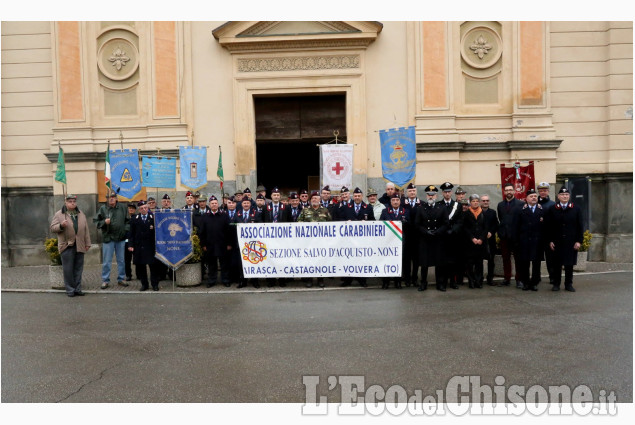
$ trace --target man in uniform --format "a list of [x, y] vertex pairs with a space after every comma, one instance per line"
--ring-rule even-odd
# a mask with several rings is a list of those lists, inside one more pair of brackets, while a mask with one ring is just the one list
[[227, 210], [223, 213], [227, 214], [230, 225], [228, 231], [228, 249], [225, 262], [229, 268], [229, 278], [230, 282], [238, 282], [240, 287], [241, 281], [241, 267], [240, 251], [238, 245], [238, 239], [236, 227], [236, 217], [237, 215], [235, 199], [233, 196], [229, 196], [227, 200]]
[[283, 222], [297, 222], [301, 213], [302, 209], [299, 204], [299, 200], [298, 196], [294, 191], [289, 195], [289, 199], [290, 205], [285, 210], [283, 217]]
[[245, 188], [243, 191], [243, 196], [248, 199], [249, 199], [252, 204], [252, 208], [256, 208], [256, 204], [255, 199], [252, 199], [252, 194], [249, 188]]
[[146, 265], [150, 265], [150, 282], [154, 291], [159, 291], [159, 275], [158, 262], [155, 258], [155, 238], [154, 215], [148, 212], [148, 207], [146, 202], [142, 200], [137, 203], [139, 212], [130, 222], [130, 244], [129, 251], [133, 252], [133, 261], [136, 267], [136, 274], [141, 282], [141, 291], [145, 291], [149, 288], [148, 283], [148, 278]]
[[259, 215], [262, 222], [267, 222], [266, 219], [266, 203], [265, 199], [263, 195], [259, 193], [256, 197], [256, 202], [255, 206], [256, 214]]
[[430, 185], [425, 188], [426, 196], [426, 202], [416, 209], [416, 215], [414, 220], [415, 230], [419, 233], [420, 239], [418, 255], [419, 255], [419, 264], [421, 268], [421, 280], [418, 289], [420, 291], [426, 291], [428, 284], [428, 267], [435, 267], [435, 276], [436, 288], [442, 291], [446, 290], [442, 272], [438, 267], [442, 265], [444, 257], [441, 244], [441, 239], [446, 232], [449, 224], [448, 214], [446, 209], [436, 201], [438, 189], [435, 185]]
[[565, 275], [565, 290], [575, 292], [573, 285], [573, 266], [577, 264], [577, 254], [583, 241], [583, 237], [584, 231], [581, 211], [579, 207], [570, 201], [570, 192], [566, 187], [562, 187], [558, 193], [558, 202], [548, 210], [546, 219], [547, 225], [547, 236], [549, 243], [549, 248], [554, 254], [554, 282], [552, 290], [557, 291], [560, 289], [562, 268], [564, 265]]
[[331, 204], [332, 204], [331, 197], [330, 187], [327, 185], [321, 189], [321, 197], [320, 202], [321, 206], [322, 206], [328, 209]]
[[386, 192], [379, 198], [379, 202], [383, 204], [388, 208], [392, 205], [392, 195], [396, 193], [395, 187], [394, 183], [390, 182], [386, 182]]
[[[129, 243], [130, 233], [129, 224], [126, 232], [125, 247], [125, 253], [124, 257], [125, 267], [126, 281], [128, 282], [132, 280], [132, 253], [127, 249], [130, 247]], [[132, 202], [127, 204], [128, 216], [128, 221], [136, 215], [136, 204]]]
[[148, 211], [154, 213], [154, 212], [157, 208], [157, 206], [155, 198], [151, 197], [148, 197], [147, 202], [146, 200], [148, 207]]
[[[509, 286], [511, 279], [511, 257], [513, 253], [514, 236], [513, 231], [513, 225], [514, 217], [517, 212], [524, 204], [514, 196], [515, 192], [514, 185], [508, 182], [504, 186], [504, 194], [505, 198], [498, 204], [497, 209], [498, 216], [500, 223], [498, 233], [500, 244], [503, 263], [504, 275], [503, 286]], [[516, 287], [522, 289], [523, 285], [518, 271], [519, 267], [516, 254], [514, 255]]]
[[[526, 199], [526, 203], [518, 212], [515, 218], [514, 224], [515, 246], [515, 252], [518, 257], [519, 271], [521, 280], [524, 284], [523, 290], [528, 290], [537, 291], [537, 286], [541, 279], [541, 261], [543, 256], [544, 242], [544, 211], [542, 207], [538, 202], [538, 193], [532, 188], [527, 191]], [[531, 264], [531, 277], [530, 274], [530, 262]]]
[[308, 192], [306, 189], [302, 189], [300, 192], [299, 196], [300, 200], [300, 204], [302, 208], [308, 208], [310, 205]]
[[[261, 217], [257, 215], [255, 209], [251, 209], [251, 202], [248, 198], [244, 197], [241, 203], [242, 206], [240, 210], [235, 213], [234, 219], [234, 223], [259, 223], [263, 222]], [[243, 270], [241, 265], [240, 270], [240, 282], [237, 288], [242, 288], [246, 286], [247, 280], [244, 276]], [[254, 288], [260, 288], [259, 280], [256, 278], [252, 279], [248, 279], [251, 281]], [[241, 247], [238, 245], [238, 250], [239, 260], [240, 262], [240, 251]], [[236, 240], [236, 246], [238, 243]]]
[[377, 200], [377, 191], [372, 188], [369, 188], [367, 194], [368, 203], [373, 209], [374, 216], [378, 219], [381, 215], [382, 211], [386, 209], [386, 206]]
[[258, 194], [262, 195], [265, 200], [265, 204], [267, 204], [271, 202], [271, 200], [270, 199], [266, 197], [266, 188], [261, 184], [257, 186], [256, 191], [257, 196]]
[[194, 195], [191, 191], [187, 191], [185, 196], [186, 202], [186, 204], [181, 208], [184, 209], [194, 210], [198, 209], [198, 205], [195, 201]]
[[[320, 196], [317, 191], [311, 193], [310, 207], [306, 208], [302, 208], [299, 216], [297, 220], [299, 222], [324, 222], [331, 221], [331, 216], [327, 208], [323, 207], [320, 203]], [[318, 278], [317, 282], [320, 287], [324, 288], [324, 278]], [[312, 287], [312, 281], [308, 281], [305, 277], [302, 281], [307, 281], [306, 286], [308, 287]]]
[[226, 261], [228, 257], [227, 253], [231, 248], [231, 244], [228, 240], [229, 226], [229, 218], [227, 214], [221, 212], [218, 208], [218, 200], [213, 194], [209, 199], [209, 213], [203, 215], [201, 225], [201, 237], [200, 235], [201, 246], [206, 255], [207, 267], [209, 271], [208, 278], [206, 285], [209, 289], [217, 283], [219, 260], [221, 268], [221, 280], [225, 287], [230, 287], [229, 272], [229, 268]]
[[332, 217], [334, 221], [343, 221], [345, 220], [344, 216], [344, 212], [350, 202], [350, 194], [349, 189], [345, 186], [343, 186], [340, 192], [340, 196], [341, 200], [333, 210]]
[[494, 285], [493, 281], [495, 264], [494, 260], [496, 253], [496, 238], [495, 236], [498, 229], [499, 223], [496, 211], [490, 208], [490, 200], [489, 195], [481, 195], [481, 207], [484, 215], [487, 232], [487, 244], [488, 248], [487, 257], [488, 268], [487, 273], [487, 283], [490, 287]]
[[[537, 187], [539, 196], [538, 200], [538, 204], [542, 206], [542, 209], [545, 215], [550, 208], [555, 205], [555, 202], [549, 198], [550, 190], [550, 186], [548, 182], [540, 182]], [[553, 285], [554, 278], [553, 278], [555, 270], [554, 263], [554, 254], [548, 246], [548, 241], [544, 238], [545, 245], [544, 249], [546, 265], [549, 277], [550, 284]]]
[[81, 287], [84, 259], [84, 255], [90, 248], [91, 244], [88, 226], [86, 217], [77, 207], [77, 196], [68, 194], [66, 197], [64, 207], [55, 213], [50, 226], [50, 231], [57, 234], [58, 244], [58, 248], [61, 259], [66, 293], [68, 297], [83, 296], [84, 294]]
[[[195, 191], [193, 194], [194, 200], [194, 202], [197, 206], [199, 202], [199, 200], [201, 197], [201, 195], [199, 191]], [[206, 201], [205, 197], [203, 195], [203, 200]]]
[[101, 289], [105, 289], [109, 287], [113, 254], [115, 256], [117, 264], [117, 279], [118, 285], [127, 287], [125, 271], [125, 246], [126, 234], [129, 229], [129, 218], [127, 213], [127, 209], [124, 205], [119, 203], [115, 192], [111, 192], [108, 198], [106, 205], [102, 205], [93, 220], [101, 231], [102, 235], [102, 272], [101, 276], [102, 282]]
[[[400, 221], [402, 224], [402, 231], [403, 231], [405, 224], [410, 221], [407, 210], [401, 205], [401, 197], [393, 192], [391, 199], [391, 203], [389, 207], [384, 209], [381, 213], [379, 220], [386, 221]], [[403, 233], [402, 244], [402, 262], [401, 275], [395, 278], [394, 281], [395, 288], [401, 289], [402, 288], [401, 284], [403, 275], [403, 271], [405, 267], [405, 256], [403, 255], [404, 249], [403, 249], [406, 237], [405, 233]], [[387, 289], [391, 278], [385, 277], [383, 279], [382, 289]]]
[[[407, 197], [402, 203], [410, 219], [404, 225], [405, 243], [403, 253], [405, 265], [404, 272], [405, 286], [416, 286], [418, 277], [419, 265], [419, 243], [420, 235], [415, 225], [415, 221], [417, 213], [417, 209], [421, 206], [421, 202], [417, 197], [417, 191], [416, 187], [413, 183], [409, 183], [406, 189]], [[425, 279], [422, 275], [422, 279]]]
[[171, 209], [172, 209], [171, 200], [170, 196], [167, 193], [163, 195], [162, 200], [162, 204], [161, 211], [165, 211]]
[[[195, 200], [198, 193], [198, 197], [196, 205], [198, 207], [193, 211], [192, 216], [192, 224], [194, 227], [197, 235], [201, 238], [201, 231], [202, 219], [204, 215], [208, 213], [209, 209], [206, 204], [207, 199], [204, 194], [202, 197], [198, 191], [194, 195]], [[207, 270], [207, 253], [203, 251], [200, 263], [202, 280], [206, 277]]]
[[283, 221], [282, 219], [286, 206], [280, 202], [281, 195], [279, 189], [275, 186], [271, 193], [272, 201], [267, 207], [266, 212], [266, 218], [265, 222], [275, 223]]
[[[449, 182], [444, 182], [440, 187], [442, 191], [443, 199], [437, 203], [445, 208], [448, 216], [448, 227], [441, 239], [441, 243], [445, 258], [444, 263], [440, 268], [442, 274], [443, 284], [439, 287], [447, 288], [448, 283], [453, 290], [459, 288], [456, 278], [455, 268], [458, 260], [458, 256], [457, 252], [460, 248], [459, 246], [462, 242], [460, 236], [461, 226], [462, 208], [460, 203], [452, 199], [452, 194], [453, 184]], [[461, 190], [457, 189], [458, 192], [464, 192]]]
[[243, 193], [243, 192], [239, 190], [240, 191], [236, 191], [234, 195], [234, 199], [237, 205], [237, 209], [239, 210], [242, 205]]
[[[342, 219], [345, 221], [370, 221], [375, 220], [375, 218], [372, 207], [362, 201], [363, 194], [360, 188], [356, 187], [353, 193], [353, 202], [347, 204], [347, 205], [342, 212]], [[350, 286], [353, 280], [353, 277], [344, 277], [340, 286]], [[357, 278], [357, 279], [362, 287], [367, 287], [367, 278]]]

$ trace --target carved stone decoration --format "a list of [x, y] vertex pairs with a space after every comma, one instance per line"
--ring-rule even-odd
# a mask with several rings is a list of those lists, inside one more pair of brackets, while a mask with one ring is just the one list
[[491, 28], [483, 26], [478, 26], [468, 31], [463, 37], [462, 41], [461, 56], [466, 63], [470, 66], [477, 69], [486, 69], [496, 64], [502, 55], [502, 41], [498, 33]]
[[135, 72], [139, 66], [138, 59], [139, 55], [136, 46], [129, 41], [123, 38], [112, 38], [101, 46], [98, 53], [98, 66], [102, 74], [108, 78], [115, 81], [122, 81], [131, 77]]
[[285, 57], [242, 59], [238, 59], [238, 72], [256, 72], [279, 71], [310, 70], [339, 69], [353, 69], [360, 68], [360, 55], [348, 55], [346, 56], [315, 56], [297, 57], [293, 58]]

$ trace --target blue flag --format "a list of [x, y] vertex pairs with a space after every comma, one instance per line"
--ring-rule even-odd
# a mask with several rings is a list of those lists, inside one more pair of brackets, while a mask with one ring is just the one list
[[117, 150], [109, 152], [111, 180], [110, 181], [113, 191], [117, 193], [122, 199], [129, 201], [142, 191], [138, 152], [135, 148], [131, 150]]
[[192, 211], [176, 209], [169, 211], [161, 211], [157, 210], [154, 212], [156, 252], [155, 257], [165, 264], [174, 269], [178, 268], [183, 264], [193, 255], [192, 232]]
[[179, 146], [180, 158], [180, 164], [181, 184], [193, 190], [197, 190], [207, 185], [207, 173], [206, 147], [202, 146]]
[[416, 152], [415, 129], [414, 125], [406, 128], [383, 130], [379, 131], [380, 139], [383, 177], [397, 186], [403, 187], [409, 182], [414, 179], [416, 172]]
[[158, 157], [152, 157], [142, 156], [142, 163], [143, 187], [162, 188], [176, 188], [176, 158]]

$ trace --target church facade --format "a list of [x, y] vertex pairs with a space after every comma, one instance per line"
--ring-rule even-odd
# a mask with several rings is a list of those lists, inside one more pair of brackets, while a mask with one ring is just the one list
[[[590, 179], [589, 228], [594, 235], [590, 261], [632, 262], [633, 78], [632, 22], [521, 22], [499, 21], [424, 22], [327, 21], [174, 22], [63, 22], [2, 22], [2, 266], [48, 264], [43, 248], [51, 216], [62, 206], [62, 186], [54, 181], [58, 149], [64, 148], [69, 192], [79, 195], [79, 207], [92, 216], [105, 195], [104, 170], [105, 149], [137, 149], [145, 155], [178, 156], [179, 145], [207, 146], [207, 185], [201, 193], [220, 195], [216, 169], [221, 149], [226, 192], [275, 184], [284, 190], [319, 189], [319, 144], [335, 140], [353, 145], [353, 185], [383, 191], [379, 130], [415, 125], [417, 150], [415, 183], [420, 187], [449, 181], [466, 189], [468, 193], [489, 193], [494, 203], [501, 200], [499, 163], [534, 160], [536, 180], [552, 183], [552, 194], [569, 179], [584, 177]], [[186, 187], [144, 191], [139, 197], [171, 194], [177, 207], [182, 206]], [[87, 261], [100, 262], [98, 242]], [[94, 228], [92, 238], [100, 242]]]

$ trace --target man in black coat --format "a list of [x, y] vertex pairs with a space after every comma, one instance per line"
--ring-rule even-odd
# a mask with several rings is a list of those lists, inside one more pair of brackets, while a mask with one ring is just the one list
[[[513, 228], [514, 216], [523, 205], [521, 201], [515, 198], [515, 192], [514, 185], [507, 182], [504, 186], [504, 194], [505, 198], [498, 204], [497, 209], [498, 218], [500, 222], [498, 233], [500, 244], [503, 263], [504, 275], [503, 286], [509, 286], [511, 279], [511, 257], [513, 253], [514, 239], [514, 230]], [[523, 285], [519, 273], [519, 266], [517, 256], [514, 255], [516, 287], [522, 289]]]
[[547, 236], [549, 243], [549, 249], [553, 250], [555, 263], [553, 291], [559, 291], [561, 282], [561, 272], [563, 265], [565, 270], [565, 290], [575, 292], [573, 285], [573, 267], [577, 262], [577, 255], [583, 240], [584, 229], [583, 228], [582, 213], [579, 207], [570, 202], [570, 192], [566, 187], [562, 187], [558, 194], [558, 202], [548, 210], [546, 219], [547, 223]]
[[421, 268], [421, 279], [418, 290], [423, 291], [427, 289], [428, 283], [427, 279], [429, 267], [435, 267], [435, 273], [436, 289], [445, 292], [446, 290], [442, 274], [438, 267], [441, 266], [444, 260], [444, 256], [441, 245], [441, 238], [446, 233], [449, 223], [448, 214], [446, 208], [436, 202], [438, 190], [435, 186], [430, 185], [425, 188], [427, 198], [425, 203], [422, 203], [420, 207], [416, 209], [415, 226], [419, 234], [419, 264]]
[[201, 246], [206, 255], [207, 264], [209, 272], [207, 283], [208, 289], [217, 283], [218, 267], [218, 263], [220, 260], [221, 270], [221, 281], [226, 287], [230, 287], [229, 272], [229, 267], [226, 261], [227, 257], [226, 252], [231, 249], [231, 245], [228, 240], [229, 224], [229, 220], [228, 215], [221, 212], [218, 208], [218, 200], [213, 194], [209, 199], [210, 212], [202, 215], [200, 236]]
[[333, 221], [345, 221], [344, 214], [345, 208], [347, 208], [349, 203], [351, 203], [349, 189], [345, 186], [343, 186], [340, 192], [341, 199], [339, 203], [335, 204], [332, 211], [330, 211]]
[[285, 213], [286, 205], [280, 202], [281, 196], [280, 190], [276, 187], [271, 191], [271, 196], [272, 202], [266, 205], [266, 209], [265, 218], [262, 222], [270, 223], [274, 223], [283, 222], [283, 217]]
[[298, 196], [294, 191], [289, 196], [289, 205], [285, 207], [282, 219], [281, 221], [290, 223], [297, 222], [302, 210]]
[[[529, 189], [527, 193], [526, 203], [518, 212], [515, 218], [514, 230], [515, 238], [515, 252], [518, 257], [519, 271], [521, 280], [524, 284], [523, 290], [528, 290], [537, 291], [537, 285], [541, 280], [540, 271], [543, 254], [544, 244], [544, 211], [541, 205], [538, 204], [538, 195], [534, 189]], [[530, 262], [531, 264], [531, 277], [530, 274]]]
[[144, 291], [148, 289], [148, 279], [146, 265], [150, 265], [150, 282], [154, 291], [159, 291], [159, 277], [160, 271], [158, 265], [158, 260], [155, 259], [155, 238], [154, 215], [148, 212], [148, 207], [145, 201], [142, 200], [137, 203], [139, 213], [135, 217], [130, 220], [130, 226], [129, 251], [133, 252], [133, 261], [136, 267], [136, 275], [140, 280], [142, 286], [140, 290]]
[[[554, 201], [550, 199], [550, 184], [547, 182], [540, 182], [537, 187], [539, 197], [538, 198], [538, 204], [542, 206], [543, 213], [546, 215], [550, 208], [555, 205]], [[547, 238], [544, 238], [543, 240], [545, 244], [544, 249], [545, 259], [547, 270], [548, 271], [550, 284], [553, 285], [553, 277], [555, 273], [554, 260], [554, 253], [549, 249], [548, 244]]]
[[228, 236], [227, 234], [228, 249], [226, 256], [225, 263], [228, 264], [229, 270], [229, 278], [230, 282], [236, 282], [241, 283], [241, 272], [242, 267], [238, 242], [236, 219], [237, 215], [236, 204], [234, 196], [229, 196], [227, 200], [227, 210], [222, 212], [227, 215], [229, 223]]
[[446, 288], [449, 282], [451, 289], [459, 289], [457, 278], [463, 275], [462, 268], [464, 264], [459, 264], [464, 245], [461, 230], [462, 207], [458, 201], [465, 193], [462, 189], [457, 188], [458, 200], [452, 200], [452, 194], [453, 184], [449, 182], [444, 182], [440, 187], [444, 198], [437, 203], [445, 208], [448, 216], [448, 226], [441, 238], [441, 243], [444, 254], [444, 260], [440, 268], [442, 283], [441, 287]]
[[406, 190], [407, 197], [403, 200], [403, 206], [407, 213], [410, 220], [404, 223], [404, 227], [405, 243], [403, 253], [405, 266], [404, 269], [404, 279], [406, 286], [415, 286], [418, 278], [419, 264], [419, 242], [420, 236], [415, 224], [415, 220], [418, 208], [422, 205], [421, 201], [417, 198], [417, 191], [416, 187], [413, 183], [409, 183]]
[[[363, 193], [359, 187], [355, 187], [353, 194], [353, 202], [347, 204], [340, 212], [341, 220], [348, 221], [370, 221], [375, 220], [373, 208], [362, 201]], [[340, 286], [350, 286], [353, 280], [351, 277], [344, 277]], [[357, 278], [363, 288], [367, 286], [367, 278]]]
[[386, 185], [386, 191], [378, 200], [379, 202], [383, 204], [388, 208], [390, 207], [392, 203], [391, 198], [392, 200], [392, 194], [393, 196], [396, 192], [395, 184], [391, 182], [387, 182]]
[[487, 241], [488, 249], [487, 260], [488, 264], [487, 277], [487, 285], [493, 286], [494, 269], [495, 267], [494, 259], [496, 254], [496, 233], [499, 227], [499, 223], [496, 211], [490, 208], [490, 200], [489, 195], [481, 195], [481, 206], [485, 218], [485, 222], [487, 230]]
[[[386, 209], [382, 210], [379, 220], [386, 221], [398, 221], [402, 222], [402, 232], [407, 222], [408, 223], [410, 220], [409, 213], [401, 204], [401, 197], [393, 192], [390, 205]], [[405, 263], [404, 249], [406, 236], [404, 231], [402, 241], [402, 274], [394, 279], [395, 288], [401, 289], [401, 285]], [[387, 289], [391, 278], [386, 277], [382, 279], [382, 289]]]
[[[241, 223], [259, 223], [263, 222], [262, 218], [256, 212], [256, 210], [251, 208], [251, 200], [245, 197], [241, 201], [241, 209], [236, 212], [233, 222], [236, 224]], [[241, 262], [240, 271], [240, 280], [238, 288], [242, 288], [246, 286], [247, 280], [244, 276]], [[259, 279], [255, 278], [250, 280], [254, 288], [260, 288]], [[238, 246], [238, 256], [240, 262], [240, 253], [241, 247]], [[236, 240], [236, 245], [238, 245], [237, 239]]]

